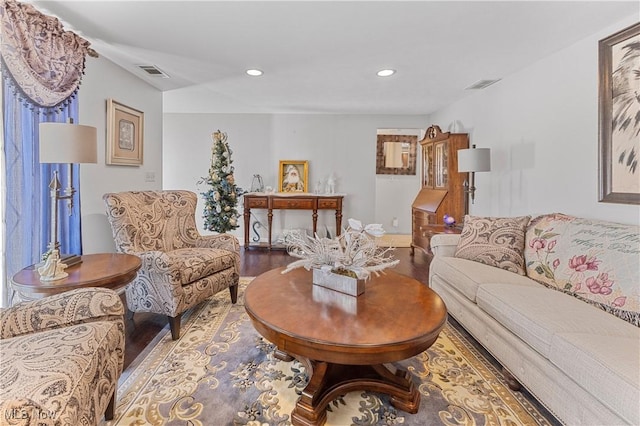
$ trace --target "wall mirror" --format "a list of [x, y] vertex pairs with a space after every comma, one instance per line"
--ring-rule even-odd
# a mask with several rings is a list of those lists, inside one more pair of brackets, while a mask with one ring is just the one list
[[385, 134], [377, 134], [376, 174], [416, 175], [417, 135]]

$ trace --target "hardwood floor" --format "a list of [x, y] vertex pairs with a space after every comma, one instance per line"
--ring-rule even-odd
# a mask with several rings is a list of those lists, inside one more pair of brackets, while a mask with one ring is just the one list
[[[163, 329], [169, 325], [165, 316], [147, 313], [136, 313], [132, 319], [127, 315], [125, 327], [126, 331], [125, 358], [124, 365], [125, 369], [146, 347], [157, 335]], [[270, 251], [257, 249], [241, 250], [241, 276], [256, 276], [275, 268], [285, 266], [295, 260], [282, 250], [276, 250]], [[428, 279], [428, 266], [430, 258], [419, 250], [416, 251], [415, 256], [411, 256], [409, 248], [396, 248], [395, 253], [395, 258], [401, 261], [394, 271], [411, 277], [426, 284]], [[124, 292], [122, 298], [124, 303]]]

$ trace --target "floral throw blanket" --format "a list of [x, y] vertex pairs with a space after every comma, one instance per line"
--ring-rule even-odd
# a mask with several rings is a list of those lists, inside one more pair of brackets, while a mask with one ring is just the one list
[[594, 305], [622, 319], [640, 327], [640, 226], [585, 219], [556, 213], [536, 217], [529, 223], [525, 241], [525, 261], [528, 276], [549, 287], [565, 292]]

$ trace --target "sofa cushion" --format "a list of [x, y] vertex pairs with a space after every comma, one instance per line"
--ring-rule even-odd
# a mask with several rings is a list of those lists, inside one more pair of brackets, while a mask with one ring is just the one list
[[540, 287], [539, 283], [527, 277], [514, 274], [508, 271], [465, 259], [451, 257], [435, 256], [429, 266], [431, 274], [440, 276], [447, 283], [454, 287], [472, 302], [476, 302], [476, 295], [479, 285], [490, 283], [501, 283], [516, 286], [529, 286]]
[[560, 333], [553, 337], [549, 359], [566, 374], [583, 387], [588, 392], [596, 396], [607, 406], [630, 424], [640, 424], [640, 407], [638, 403], [640, 399], [640, 375], [638, 370], [640, 359], [640, 329], [636, 328], [635, 337], [626, 337], [585, 333]]
[[171, 251], [166, 253], [169, 258], [170, 265], [176, 270], [179, 275], [179, 281], [182, 285], [186, 285], [226, 269], [234, 267], [235, 258], [235, 254], [229, 251], [225, 250], [210, 248], [184, 248]]
[[633, 326], [607, 313], [566, 294], [543, 287], [515, 286], [507, 284], [482, 284], [478, 290], [476, 298], [478, 306], [548, 359], [552, 340], [554, 335], [560, 333], [586, 333], [627, 337], [633, 337], [637, 335]]
[[640, 279], [640, 226], [628, 225], [602, 221], [585, 219], [561, 214], [550, 214], [536, 217], [531, 221], [526, 234], [525, 258], [528, 276], [552, 288], [565, 292], [594, 305], [635, 325], [640, 327], [640, 292], [638, 286]]
[[525, 276], [523, 249], [524, 251], [525, 231], [531, 216], [505, 218], [487, 217], [477, 217], [465, 215], [463, 229], [454, 256], [460, 258], [467, 259], [510, 271]]

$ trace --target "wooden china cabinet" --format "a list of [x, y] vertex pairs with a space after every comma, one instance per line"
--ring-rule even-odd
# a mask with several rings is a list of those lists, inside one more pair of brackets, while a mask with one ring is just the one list
[[444, 226], [443, 218], [445, 214], [454, 217], [458, 225], [462, 225], [464, 217], [465, 199], [464, 182], [468, 177], [468, 173], [457, 173], [457, 150], [469, 148], [469, 139], [467, 133], [443, 133], [439, 126], [433, 125], [427, 129], [424, 139], [419, 142], [422, 148], [421, 161], [422, 171], [421, 188], [412, 205], [412, 255], [416, 247], [430, 254], [429, 244], [431, 236], [437, 233], [459, 233], [461, 228], [450, 228]]

